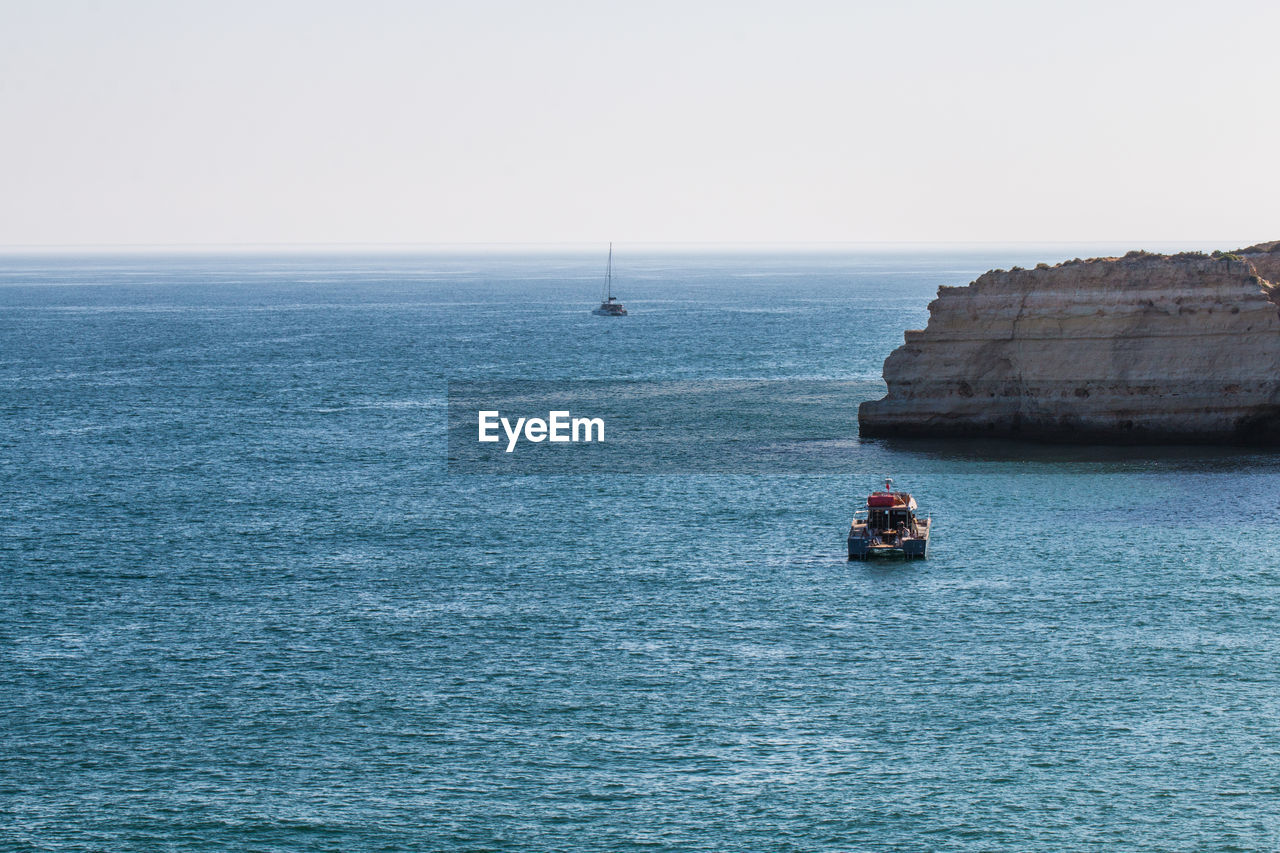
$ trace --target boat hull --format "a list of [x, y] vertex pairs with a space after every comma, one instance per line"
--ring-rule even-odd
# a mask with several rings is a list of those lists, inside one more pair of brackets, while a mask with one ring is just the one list
[[928, 538], [911, 538], [894, 545], [876, 544], [861, 536], [850, 535], [847, 540], [849, 560], [864, 560], [880, 557], [893, 557], [905, 559], [927, 559]]

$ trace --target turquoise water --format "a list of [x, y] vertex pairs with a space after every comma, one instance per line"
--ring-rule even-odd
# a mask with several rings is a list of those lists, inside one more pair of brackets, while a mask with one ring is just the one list
[[[568, 255], [3, 258], [0, 272], [0, 850], [783, 850], [1275, 850], [1280, 843], [1280, 458], [1224, 449], [1114, 449], [853, 441], [841, 472], [497, 476], [450, 473], [444, 461], [446, 383], [489, 379], [874, 380], [904, 328], [921, 327], [938, 284], [963, 284], [986, 268], [1055, 259], [1025, 250], [618, 256], [616, 290], [633, 315], [621, 321], [591, 316], [600, 259]], [[936, 524], [930, 561], [847, 564], [843, 538], [852, 508], [887, 473], [912, 490]]]

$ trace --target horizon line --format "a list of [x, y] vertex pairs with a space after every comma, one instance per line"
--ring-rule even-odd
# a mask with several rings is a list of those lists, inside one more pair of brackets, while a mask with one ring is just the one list
[[512, 251], [593, 251], [594, 247], [613, 242], [619, 246], [650, 250], [731, 250], [748, 251], [868, 249], [889, 247], [1006, 248], [1117, 246], [1141, 248], [1145, 245], [1170, 248], [1175, 246], [1220, 248], [1226, 246], [1241, 248], [1266, 240], [1214, 239], [1112, 239], [1087, 240], [952, 240], [766, 241], [475, 241], [407, 243], [399, 242], [318, 242], [162, 243], [80, 243], [0, 244], [0, 254], [67, 254], [97, 252], [118, 253], [245, 253], [278, 252], [288, 253], [356, 251], [377, 252], [430, 252], [467, 250]]

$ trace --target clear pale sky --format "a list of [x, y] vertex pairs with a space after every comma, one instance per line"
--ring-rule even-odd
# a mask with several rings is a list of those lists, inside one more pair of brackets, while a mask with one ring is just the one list
[[820, 0], [595, 2], [234, 0], [0, 0], [0, 245], [543, 242], [1179, 241], [1280, 239], [1280, 66], [1274, 45], [1280, 4], [1231, 2], [824, 2]]

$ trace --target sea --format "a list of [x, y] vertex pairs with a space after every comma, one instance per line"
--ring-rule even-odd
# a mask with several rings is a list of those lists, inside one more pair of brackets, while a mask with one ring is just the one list
[[[8, 253], [0, 257], [0, 851], [1277, 851], [1280, 842], [1280, 454], [1223, 447], [1130, 448], [858, 439], [856, 402], [882, 394], [881, 365], [907, 329], [922, 328], [939, 285], [964, 285], [986, 269], [1108, 253], [1108, 246], [659, 247], [614, 249], [614, 289], [629, 317], [593, 317], [604, 275], [604, 251], [549, 247], [302, 251]], [[742, 467], [709, 465], [699, 443], [725, 437], [683, 430], [678, 464], [620, 453], [604, 466], [488, 469], [459, 460], [446, 435], [452, 388], [495, 382], [561, 383], [564, 393], [621, 382], [757, 389], [765, 403], [780, 389], [817, 388], [844, 411], [803, 466], [784, 453]], [[846, 561], [848, 520], [886, 476], [913, 493], [935, 526], [928, 561]], [[786, 395], [753, 408], [754, 422], [791, 423]]]

